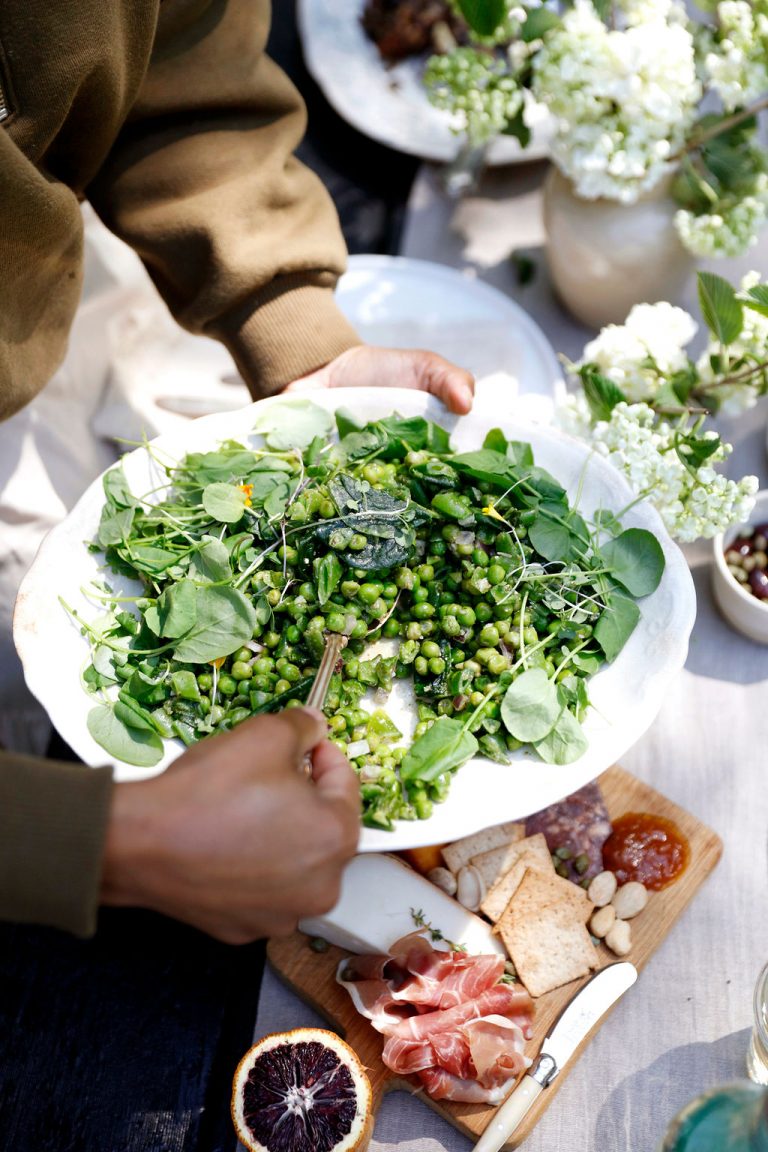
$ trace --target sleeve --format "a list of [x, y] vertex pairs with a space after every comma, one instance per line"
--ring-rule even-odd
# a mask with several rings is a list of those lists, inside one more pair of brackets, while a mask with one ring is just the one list
[[265, 54], [270, 5], [264, 0], [164, 0], [150, 65], [140, 93], [108, 159], [87, 194], [106, 225], [138, 252], [174, 316], [185, 328], [220, 339], [228, 347], [255, 398], [273, 393], [361, 341], [333, 301], [333, 290], [347, 257], [335, 209], [319, 180], [292, 156], [306, 126], [303, 102], [289, 81]]
[[112, 793], [112, 771], [108, 768], [92, 768], [0, 752], [0, 919], [58, 927], [83, 937], [95, 932], [102, 866], [102, 857]]

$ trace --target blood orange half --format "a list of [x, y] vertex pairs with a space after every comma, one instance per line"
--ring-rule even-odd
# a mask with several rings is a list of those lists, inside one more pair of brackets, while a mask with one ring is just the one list
[[287, 1032], [268, 1035], [248, 1051], [240, 1062], [233, 1081], [232, 1118], [239, 1140], [251, 1152], [365, 1152], [373, 1129], [371, 1085], [356, 1053], [333, 1032], [316, 1028], [301, 1028]]

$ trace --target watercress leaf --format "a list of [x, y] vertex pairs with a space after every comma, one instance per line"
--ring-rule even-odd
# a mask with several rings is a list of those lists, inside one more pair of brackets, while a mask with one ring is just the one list
[[598, 671], [603, 662], [602, 658], [595, 655], [581, 653], [577, 653], [570, 659], [573, 666], [578, 669], [586, 675], [593, 675]]
[[593, 420], [608, 420], [614, 407], [619, 403], [626, 400], [626, 396], [618, 386], [609, 378], [603, 375], [594, 364], [585, 364], [579, 370], [584, 392]]
[[[157, 613], [158, 635], [171, 639], [180, 638], [192, 629], [197, 620], [197, 597], [198, 587], [192, 580], [184, 579], [166, 588], [158, 599], [156, 606]], [[154, 632], [152, 625], [145, 614], [145, 620]]]
[[318, 436], [328, 439], [333, 428], [333, 418], [326, 410], [306, 399], [280, 401], [268, 406], [258, 417], [253, 430], [264, 435], [268, 446], [274, 450], [285, 451], [293, 449], [304, 449]]
[[97, 537], [98, 542], [103, 548], [120, 544], [127, 539], [130, 535], [136, 510], [135, 506], [117, 508], [109, 503], [103, 507]]
[[509, 441], [501, 430], [497, 428], [489, 431], [483, 442], [483, 449], [494, 451], [504, 456], [508, 462], [514, 466], [531, 467], [534, 463], [533, 451], [530, 444], [518, 441]]
[[191, 578], [203, 582], [218, 583], [229, 579], [231, 575], [230, 556], [230, 550], [223, 542], [212, 536], [203, 536], [201, 541], [191, 556], [189, 574]]
[[618, 535], [622, 530], [621, 522], [615, 514], [609, 510], [605, 509], [600, 509], [595, 512], [593, 521], [595, 529], [600, 533], [607, 533], [613, 536]]
[[611, 594], [605, 608], [595, 624], [593, 636], [604, 652], [606, 660], [610, 663], [616, 658], [626, 643], [640, 619], [640, 611], [634, 600], [617, 591]]
[[93, 666], [100, 676], [110, 682], [116, 681], [112, 647], [105, 645], [98, 645], [95, 649], [92, 660]]
[[711, 272], [699, 272], [697, 276], [699, 302], [703, 318], [712, 335], [723, 345], [728, 345], [734, 342], [741, 333], [743, 325], [743, 306], [731, 284], [723, 278]]
[[282, 479], [279, 484], [273, 486], [263, 501], [263, 508], [270, 520], [280, 519], [284, 516], [290, 496], [291, 492], [290, 484]]
[[613, 578], [635, 597], [641, 597], [651, 594], [658, 586], [663, 574], [665, 563], [664, 553], [656, 537], [648, 530], [637, 528], [630, 528], [601, 546], [600, 553]]
[[536, 751], [545, 762], [560, 765], [570, 764], [581, 757], [588, 749], [588, 741], [578, 721], [567, 708], [563, 708], [554, 726], [542, 740], [535, 742]]
[[352, 431], [345, 435], [339, 446], [344, 460], [353, 461], [369, 455], [373, 452], [377, 451], [385, 445], [388, 439], [387, 433], [375, 425], [370, 426], [358, 431]]
[[215, 482], [206, 486], [202, 494], [202, 505], [208, 515], [213, 519], [222, 523], [231, 524], [237, 523], [243, 516], [247, 497], [246, 492], [241, 488], [234, 485], [221, 482]]
[[195, 591], [196, 619], [190, 631], [182, 637], [174, 652], [174, 659], [182, 663], [207, 663], [229, 655], [250, 640], [258, 616], [251, 602], [245, 595], [234, 588], [211, 585], [197, 587]]
[[326, 604], [338, 586], [344, 571], [336, 553], [330, 552], [315, 561], [314, 569], [318, 592], [318, 599], [321, 606]]
[[165, 571], [176, 563], [179, 558], [178, 554], [157, 546], [126, 543], [125, 558], [136, 570], [153, 575], [157, 575]]
[[119, 699], [114, 702], [113, 709], [116, 718], [132, 729], [156, 731], [155, 726], [150, 715], [138, 702], [134, 700], [126, 693], [121, 691]]
[[431, 781], [448, 772], [455, 770], [478, 752], [478, 742], [472, 734], [465, 730], [461, 721], [442, 716], [426, 732], [415, 741], [401, 763], [400, 775], [403, 780]]
[[583, 518], [576, 512], [572, 510], [565, 512], [560, 504], [543, 503], [539, 505], [536, 517], [528, 529], [528, 539], [539, 554], [549, 561], [570, 561], [583, 555], [589, 549], [589, 534]]
[[488, 36], [492, 35], [507, 13], [507, 5], [506, 0], [458, 0], [460, 10], [470, 28], [482, 36]]
[[746, 296], [742, 298], [744, 304], [748, 307], [764, 316], [768, 316], [768, 284], [758, 284], [749, 289]]
[[115, 506], [125, 508], [132, 507], [138, 503], [130, 490], [121, 464], [105, 473], [103, 480], [103, 488], [108, 502]]
[[411, 449], [417, 451], [425, 449], [438, 454], [447, 452], [450, 447], [449, 434], [440, 426], [421, 417], [402, 418], [398, 414], [377, 421], [377, 426], [385, 431], [390, 437], [404, 442]]
[[501, 716], [507, 730], [516, 738], [524, 742], [533, 742], [541, 740], [549, 732], [556, 722], [562, 707], [557, 692], [557, 688], [543, 669], [532, 669], [522, 673], [510, 685], [501, 704]]
[[144, 728], [130, 727], [117, 718], [112, 707], [107, 705], [100, 705], [90, 710], [87, 717], [87, 728], [92, 737], [111, 757], [122, 762], [141, 767], [151, 767], [157, 764], [163, 755], [163, 743], [157, 732]]

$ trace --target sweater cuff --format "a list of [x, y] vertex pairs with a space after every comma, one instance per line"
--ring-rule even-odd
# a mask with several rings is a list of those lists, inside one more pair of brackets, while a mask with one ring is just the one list
[[325, 365], [349, 348], [362, 344], [361, 340], [335, 303], [333, 296], [334, 276], [324, 274], [309, 282], [305, 273], [276, 278], [259, 296], [258, 302], [231, 314], [215, 333], [231, 353], [254, 399], [259, 399], [275, 394], [294, 381]]
[[61, 928], [81, 937], [95, 933], [102, 868], [102, 858], [113, 787], [111, 768], [94, 768], [0, 752], [0, 919]]

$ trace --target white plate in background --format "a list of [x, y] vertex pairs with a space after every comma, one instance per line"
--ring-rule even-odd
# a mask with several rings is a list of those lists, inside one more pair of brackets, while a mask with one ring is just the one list
[[[649, 528], [661, 540], [667, 564], [659, 589], [641, 602], [642, 618], [619, 657], [590, 680], [591, 709], [584, 724], [590, 747], [578, 761], [566, 766], [546, 765], [534, 753], [516, 752], [507, 766], [480, 759], [470, 761], [455, 775], [448, 798], [427, 821], [399, 822], [394, 832], [363, 829], [360, 846], [363, 851], [391, 850], [449, 841], [498, 822], [522, 818], [572, 792], [618, 760], [649, 726], [667, 695], [669, 683], [684, 665], [695, 609], [695, 596], [688, 566], [651, 505], [640, 502], [625, 515], [624, 525]], [[87, 731], [86, 716], [96, 701], [81, 685], [81, 674], [89, 659], [89, 646], [59, 601], [59, 595], [88, 621], [98, 616], [99, 609], [81, 590], [102, 575], [100, 554], [90, 552], [85, 543], [95, 536], [104, 499], [100, 478], [89, 487], [70, 514], [45, 539], [19, 593], [14, 621], [14, 637], [30, 690], [40, 700], [60, 734], [89, 766], [108, 762], [108, 757]], [[362, 419], [376, 419], [395, 410], [406, 416], [424, 415], [450, 430], [454, 449], [469, 450], [480, 446], [488, 430], [500, 423], [508, 437], [531, 441], [537, 463], [552, 472], [573, 496], [580, 489], [579, 507], [588, 515], [599, 507], [616, 511], [632, 503], [633, 494], [620, 473], [581, 443], [542, 426], [519, 424], [485, 408], [462, 418], [449, 416], [434, 398], [415, 390], [343, 389], [315, 393], [313, 400], [330, 411], [348, 406]], [[156, 453], [178, 458], [191, 451], [207, 450], [228, 437], [252, 445], [262, 440], [248, 432], [261, 408], [286, 401], [274, 397], [241, 410], [204, 417], [158, 438], [152, 446]], [[144, 447], [123, 458], [127, 479], [133, 493], [143, 494], [158, 485], [162, 472]], [[179, 741], [167, 741], [167, 752], [156, 769], [142, 769], [117, 762], [116, 780], [144, 779], [165, 769], [183, 750]], [[404, 732], [412, 729], [415, 706], [412, 697], [394, 696], [387, 707]], [[137, 594], [137, 584], [111, 575], [114, 591]], [[51, 675], [51, 653], [55, 653], [56, 676]]]
[[[455, 125], [451, 114], [431, 106], [421, 79], [426, 56], [413, 57], [389, 66], [383, 62], [376, 46], [367, 36], [360, 21], [365, 0], [298, 0], [297, 16], [307, 68], [337, 113], [360, 132], [394, 149], [430, 160], [449, 162], [454, 159], [461, 145], [462, 137], [452, 130]], [[541, 159], [548, 155], [551, 121], [547, 110], [531, 101], [527, 105], [526, 120], [533, 134], [529, 146], [524, 150], [513, 136], [499, 136], [490, 144], [487, 164], [498, 165]]]

